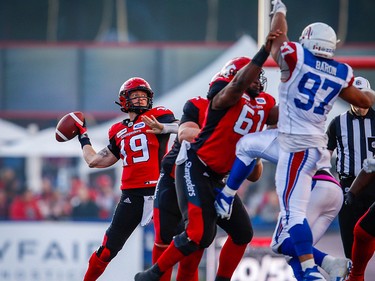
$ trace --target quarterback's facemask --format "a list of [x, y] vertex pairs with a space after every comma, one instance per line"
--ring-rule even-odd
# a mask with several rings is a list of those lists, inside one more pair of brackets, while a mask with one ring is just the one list
[[[138, 114], [144, 113], [146, 111], [152, 108], [153, 100], [153, 92], [148, 82], [141, 78], [137, 77], [133, 77], [124, 82], [119, 91], [119, 102], [115, 102], [121, 106], [121, 110], [126, 113], [130, 112], [134, 112]], [[147, 105], [145, 106], [137, 105], [136, 99], [143, 98], [143, 97], [131, 97], [131, 93], [135, 91], [141, 91], [147, 94], [147, 101]]]

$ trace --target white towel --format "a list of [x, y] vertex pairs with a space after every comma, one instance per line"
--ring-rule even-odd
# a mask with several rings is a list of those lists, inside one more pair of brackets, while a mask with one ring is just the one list
[[148, 196], [144, 196], [144, 200], [143, 213], [141, 222], [141, 226], [145, 226], [150, 223], [152, 218], [153, 218], [153, 208], [154, 196], [150, 196], [152, 195]]
[[180, 165], [184, 163], [187, 159], [187, 152], [190, 148], [190, 142], [183, 140], [181, 144], [181, 147], [178, 155], [176, 159], [176, 165]]

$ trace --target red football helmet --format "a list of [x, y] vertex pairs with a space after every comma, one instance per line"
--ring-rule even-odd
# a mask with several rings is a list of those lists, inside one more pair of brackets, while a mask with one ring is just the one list
[[218, 81], [223, 81], [228, 82], [232, 81], [237, 72], [241, 69], [251, 61], [250, 58], [246, 57], [237, 57], [233, 59], [232, 59], [225, 64], [221, 71], [216, 74], [212, 79], [210, 83], [210, 86], [214, 83]]
[[[233, 80], [233, 79], [237, 72], [241, 69], [251, 61], [251, 59], [247, 57], [237, 57], [233, 59], [232, 59], [225, 64], [221, 71], [216, 74], [211, 80], [210, 84], [210, 87], [216, 82], [220, 81], [224, 81], [228, 83]], [[267, 79], [264, 75], [264, 73], [263, 69], [262, 69], [259, 75], [259, 82], [261, 86], [260, 92], [264, 90]], [[248, 93], [252, 96], [256, 96], [260, 93], [253, 93], [250, 89]]]
[[[137, 77], [133, 77], [124, 82], [119, 91], [119, 102], [115, 102], [121, 106], [121, 110], [126, 113], [129, 112], [134, 112], [140, 114], [152, 108], [153, 100], [153, 92], [148, 82], [141, 78]], [[130, 97], [130, 93], [137, 90], [144, 91], [147, 95], [148, 101], [147, 106], [137, 106], [133, 105], [132, 99]]]

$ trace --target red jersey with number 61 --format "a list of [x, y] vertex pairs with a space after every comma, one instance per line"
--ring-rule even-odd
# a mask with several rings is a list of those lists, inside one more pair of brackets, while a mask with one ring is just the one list
[[222, 176], [228, 174], [235, 159], [235, 150], [237, 141], [244, 135], [250, 133], [262, 130], [268, 117], [270, 109], [275, 106], [275, 99], [270, 95], [262, 91], [256, 98], [251, 98], [244, 93], [242, 97], [235, 105], [224, 110], [212, 110], [210, 105], [207, 112], [204, 126], [198, 136], [192, 144], [192, 148], [196, 151], [200, 159], [214, 172]]
[[160, 171], [160, 164], [162, 157], [166, 154], [170, 134], [160, 134], [146, 133], [150, 128], [141, 120], [141, 116], [149, 116], [153, 115], [160, 123], [171, 123], [176, 121], [173, 112], [163, 107], [155, 107], [144, 113], [137, 116], [137, 118], [133, 121], [126, 119], [121, 122], [114, 124], [109, 130], [110, 145], [107, 146], [115, 156], [123, 161], [123, 166], [121, 189], [152, 188], [156, 186]]

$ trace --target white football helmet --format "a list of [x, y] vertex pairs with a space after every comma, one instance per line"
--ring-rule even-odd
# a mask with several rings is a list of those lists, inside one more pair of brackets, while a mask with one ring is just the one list
[[331, 59], [334, 55], [335, 49], [336, 49], [336, 45], [339, 41], [334, 30], [328, 25], [320, 22], [316, 22], [309, 25], [304, 29], [298, 41], [303, 45], [303, 47], [307, 49], [315, 55], [318, 56]]
[[353, 85], [354, 86], [359, 89], [371, 89], [371, 86], [369, 81], [363, 77], [357, 76], [359, 77], [355, 77]]

